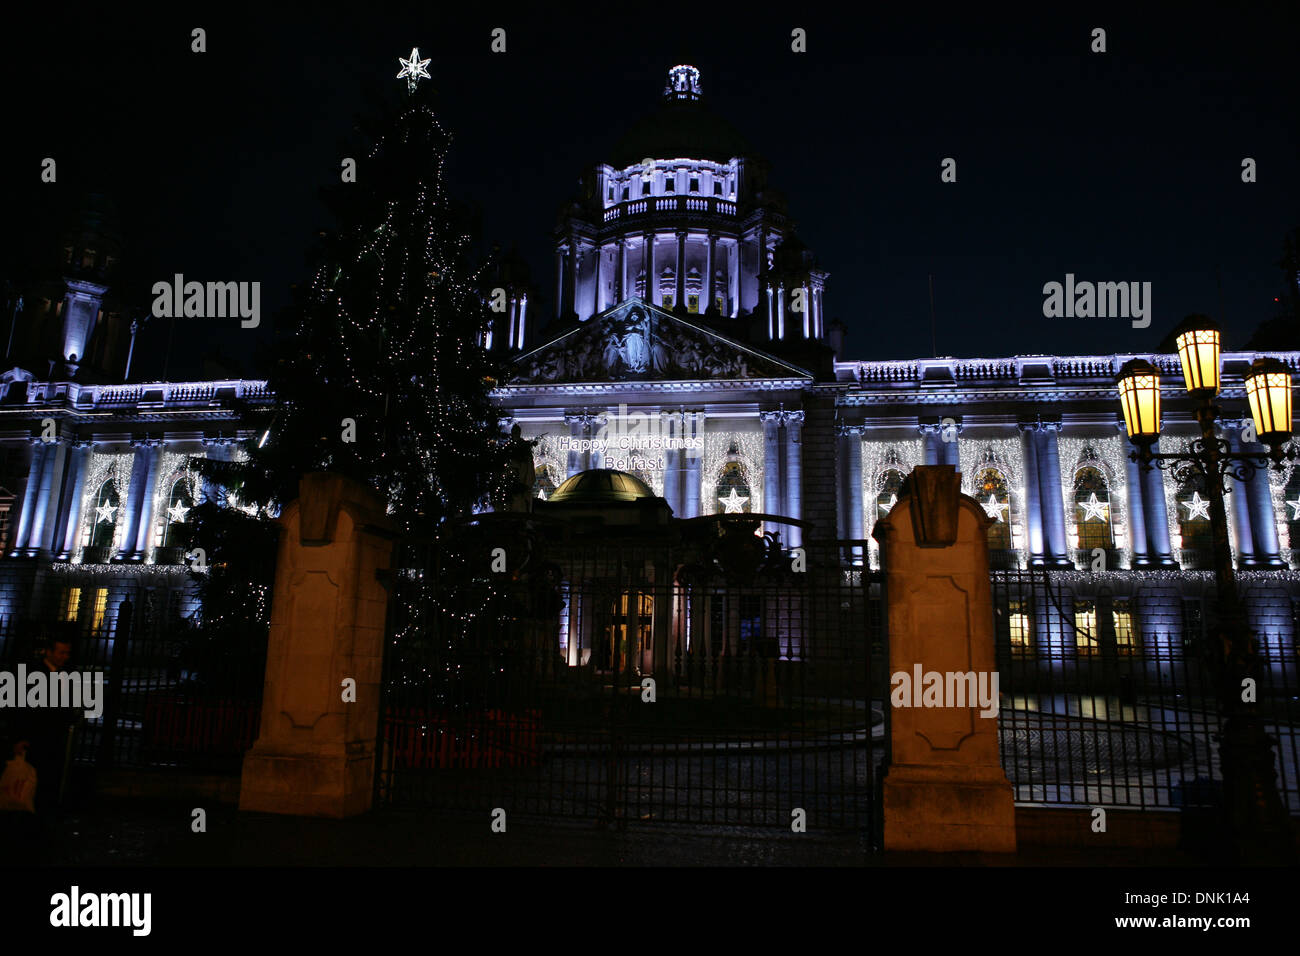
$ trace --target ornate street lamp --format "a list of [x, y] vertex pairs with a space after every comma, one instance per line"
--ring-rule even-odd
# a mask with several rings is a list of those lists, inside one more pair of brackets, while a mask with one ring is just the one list
[[1117, 382], [1127, 432], [1138, 449], [1129, 456], [1146, 468], [1168, 469], [1180, 484], [1191, 481], [1204, 488], [1209, 498], [1217, 590], [1217, 638], [1208, 647], [1210, 664], [1216, 681], [1222, 725], [1218, 736], [1227, 820], [1236, 852], [1243, 860], [1292, 860], [1294, 852], [1289, 819], [1277, 790], [1274, 739], [1265, 733], [1254, 694], [1244, 688], [1261, 686], [1261, 672], [1255, 637], [1250, 631], [1235, 581], [1224, 501], [1227, 481], [1247, 482], [1259, 469], [1298, 457], [1294, 445], [1286, 445], [1291, 435], [1291, 374], [1285, 365], [1273, 359], [1257, 359], [1245, 380], [1256, 435], [1269, 449], [1268, 453], [1233, 452], [1230, 443], [1217, 435], [1214, 427], [1220, 411], [1214, 400], [1220, 389], [1221, 342], [1217, 327], [1203, 316], [1189, 316], [1175, 333], [1185, 384], [1191, 397], [1197, 400], [1196, 418], [1202, 432], [1185, 453], [1158, 453], [1151, 451], [1160, 431], [1159, 375], [1150, 364], [1137, 358], [1122, 366]]

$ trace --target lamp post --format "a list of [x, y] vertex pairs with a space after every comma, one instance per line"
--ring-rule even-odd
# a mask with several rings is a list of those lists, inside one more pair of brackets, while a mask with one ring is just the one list
[[1217, 634], [1206, 651], [1216, 685], [1221, 723], [1219, 739], [1227, 823], [1235, 854], [1243, 861], [1291, 860], [1294, 852], [1288, 817], [1277, 789], [1273, 738], [1265, 732], [1256, 701], [1261, 682], [1260, 660], [1235, 581], [1224, 500], [1226, 482], [1233, 479], [1243, 483], [1271, 461], [1280, 469], [1283, 461], [1297, 459], [1296, 447], [1287, 443], [1291, 433], [1291, 376], [1288, 368], [1272, 358], [1257, 359], [1244, 379], [1257, 438], [1269, 447], [1268, 453], [1232, 452], [1230, 443], [1216, 435], [1221, 349], [1219, 329], [1205, 316], [1189, 316], [1175, 333], [1187, 391], [1197, 403], [1195, 413], [1202, 434], [1185, 453], [1156, 453], [1151, 450], [1160, 433], [1160, 383], [1156, 368], [1139, 358], [1122, 366], [1117, 382], [1126, 428], [1138, 450], [1129, 455], [1147, 471], [1153, 466], [1169, 470], [1179, 483], [1190, 481], [1203, 486], [1208, 496], [1217, 589]]

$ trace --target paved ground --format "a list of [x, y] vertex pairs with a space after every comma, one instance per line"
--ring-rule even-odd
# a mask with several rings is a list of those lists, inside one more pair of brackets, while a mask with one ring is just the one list
[[933, 865], [1008, 866], [1189, 866], [1197, 861], [1174, 851], [1026, 848], [1014, 857], [973, 854], [870, 854], [860, 842], [845, 836], [799, 835], [737, 827], [634, 826], [623, 832], [537, 820], [509, 820], [506, 834], [491, 832], [489, 817], [437, 816], [425, 811], [383, 811], [344, 821], [317, 820], [238, 812], [231, 806], [215, 805], [207, 808], [207, 833], [192, 833], [192, 804], [171, 801], [101, 800], [91, 806], [73, 807], [62, 814], [49, 839], [34, 839], [28, 815], [5, 814], [5, 863], [86, 866], [115, 865], [212, 866], [431, 866], [929, 866]]

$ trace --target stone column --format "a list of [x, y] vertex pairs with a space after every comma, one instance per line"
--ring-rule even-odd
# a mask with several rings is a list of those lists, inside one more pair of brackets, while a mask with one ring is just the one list
[[[883, 781], [884, 844], [887, 850], [1016, 852], [1014, 792], [1001, 767], [997, 718], [998, 691], [987, 546], [988, 517], [976, 500], [960, 493], [957, 469], [945, 465], [915, 468], [910, 476], [908, 493], [876, 524], [874, 535], [880, 543], [889, 604], [888, 639], [891, 678], [891, 761]], [[936, 679], [941, 682], [943, 706], [923, 706], [922, 691]], [[948, 674], [969, 676], [967, 680], [949, 679]]]
[[[1126, 490], [1128, 511], [1127, 520], [1133, 567], [1146, 566], [1149, 562], [1146, 526], [1142, 497], [1142, 479], [1140, 464], [1128, 456], [1128, 452], [1136, 450], [1126, 436], [1121, 439], [1125, 455]], [[1120, 427], [1124, 431], [1122, 423]]]
[[27, 471], [22, 499], [14, 519], [14, 526], [9, 545], [9, 555], [16, 555], [24, 548], [30, 527], [31, 511], [35, 501], [44, 445], [38, 438], [33, 438], [21, 446]]
[[728, 268], [729, 282], [727, 312], [731, 317], [736, 317], [739, 311], [740, 295], [740, 274], [739, 270], [740, 250], [740, 241], [738, 237], [730, 246]]
[[772, 294], [772, 290], [769, 284], [766, 288], [766, 297], [765, 295], [769, 339], [776, 340], [777, 336], [773, 313]]
[[91, 442], [83, 440], [74, 442], [64, 494], [60, 504], [60, 519], [55, 538], [55, 557], [60, 560], [68, 560], [77, 549], [77, 537], [87, 466], [91, 452]]
[[646, 233], [646, 283], [647, 301], [656, 305], [662, 305], [662, 297], [656, 269], [655, 240], [655, 233]]
[[686, 307], [685, 297], [686, 263], [686, 247], [687, 231], [679, 229], [676, 233], [677, 245], [676, 259], [675, 308], [684, 311]]
[[[607, 423], [607, 416], [603, 414], [585, 414], [586, 437], [593, 440], [600, 438], [600, 432], [604, 430]], [[587, 454], [587, 469], [597, 469], [606, 467], [604, 459], [605, 453], [592, 449]]]
[[144, 561], [147, 557], [151, 547], [150, 539], [153, 528], [155, 492], [158, 483], [164, 442], [160, 439], [151, 439], [148, 444], [147, 456], [147, 468], [144, 487], [139, 498], [139, 517], [136, 523], [136, 533], [133, 551], [133, 558]]
[[587, 454], [574, 448], [574, 443], [586, 437], [586, 429], [585, 416], [579, 415], [565, 415], [564, 420], [569, 426], [571, 443], [567, 458], [566, 470], [566, 478], [585, 470]]
[[[680, 516], [683, 511], [681, 496], [682, 479], [681, 468], [682, 453], [678, 450], [670, 447], [664, 451], [664, 497], [673, 511], [674, 516]], [[660, 412], [660, 433], [669, 443], [682, 439], [682, 418], [680, 412], [676, 413]]]
[[[1225, 486], [1228, 490], [1225, 499], [1231, 523], [1231, 543], [1236, 547], [1238, 567], [1249, 567], [1259, 563], [1254, 552], [1254, 536], [1252, 532], [1252, 517], [1248, 499], [1248, 483], [1237, 480], [1229, 475], [1225, 480]], [[1240, 438], [1241, 421], [1221, 421], [1219, 435], [1228, 441], [1231, 452], [1240, 453], [1244, 448]]]
[[123, 561], [138, 560], [135, 548], [142, 497], [145, 491], [151, 456], [150, 439], [138, 439], [131, 442], [134, 449], [126, 498], [120, 505], [124, 509], [121, 527], [121, 536], [116, 555], [109, 558]]
[[579, 308], [578, 289], [582, 251], [576, 238], [570, 241], [569, 275], [567, 292], [568, 298], [568, 306], [566, 313], [576, 314]]
[[[802, 428], [804, 420], [804, 412], [800, 410], [784, 411], [783, 419], [786, 434], [785, 449], [785, 494], [784, 499], [788, 517], [802, 520]], [[802, 545], [802, 529], [796, 526], [789, 526], [789, 547], [797, 547]]]
[[[1250, 514], [1254, 545], [1254, 555], [1257, 564], [1273, 567], [1286, 567], [1285, 562], [1281, 559], [1277, 516], [1267, 471], [1262, 465], [1252, 475], [1246, 486], [1246, 496]], [[1248, 450], [1263, 452], [1263, 446], [1254, 442]], [[1292, 548], [1300, 547], [1300, 542], [1294, 542]]]
[[66, 442], [56, 439], [47, 443], [40, 470], [36, 498], [33, 504], [31, 523], [27, 543], [28, 551], [35, 555], [50, 548], [56, 519], [60, 483], [67, 450]]
[[[1167, 506], [1164, 490], [1164, 473], [1154, 465], [1144, 470], [1142, 475], [1143, 497], [1143, 509], [1146, 521], [1149, 564], [1168, 566], [1176, 565], [1171, 548]], [[1160, 442], [1158, 438], [1152, 445], [1152, 452], [1158, 454]]]
[[715, 307], [716, 292], [715, 283], [716, 247], [717, 236], [710, 229], [707, 235], [706, 258], [706, 271], [704, 287], [705, 301], [705, 307], [699, 310], [703, 315], [712, 312]]
[[1040, 505], [1043, 516], [1045, 553], [1044, 558], [1047, 563], [1058, 566], [1073, 567], [1065, 528], [1063, 499], [1058, 444], [1059, 422], [1042, 422], [1039, 453]]
[[784, 339], [786, 334], [785, 330], [784, 287], [783, 283], [779, 283], [776, 290], [777, 300], [777, 324], [778, 338]]
[[[259, 737], [243, 761], [239, 806], [241, 810], [339, 818], [370, 810], [373, 795], [387, 595], [376, 574], [390, 567], [394, 536], [382, 502], [360, 484], [338, 475], [312, 473], [302, 477], [299, 499], [284, 509], [278, 554]], [[355, 682], [355, 701], [344, 701], [344, 681]]]
[[[841, 424], [836, 429], [839, 439], [839, 455], [843, 479], [841, 500], [845, 503], [841, 535], [851, 540], [862, 540], [864, 536], [864, 505], [863, 470], [862, 426]], [[852, 552], [853, 563], [860, 564], [863, 558], [862, 547], [853, 547]], [[872, 524], [875, 517], [873, 508]]]
[[567, 243], [561, 242], [556, 249], [556, 315], [563, 315], [565, 299], [564, 288], [564, 268]]
[[[763, 512], [772, 515], [783, 515], [784, 509], [781, 494], [782, 483], [780, 465], [780, 425], [782, 414], [780, 410], [760, 411], [764, 437], [764, 489]], [[769, 524], [765, 531], [785, 533], [782, 526]]]
[[923, 463], [930, 466], [947, 463], [942, 460], [940, 445], [939, 425], [930, 423], [923, 423], [918, 426], [918, 430], [923, 438]]
[[598, 244], [594, 250], [596, 259], [595, 266], [595, 312], [599, 313], [604, 311], [607, 306], [605, 278], [606, 264], [606, 254], [604, 246]]
[[1042, 517], [1042, 503], [1040, 495], [1037, 432], [1036, 425], [1029, 423], [1022, 423], [1018, 426], [1021, 432], [1024, 460], [1026, 507], [1025, 523], [1030, 565], [1042, 565], [1044, 557], [1044, 539]]
[[[687, 454], [686, 461], [686, 480], [683, 492], [683, 517], [697, 517], [701, 514], [702, 503], [701, 461], [704, 449], [699, 449]], [[684, 431], [686, 436], [694, 440], [703, 438], [705, 413], [701, 411], [684, 412]]]
[[615, 301], [620, 304], [626, 297], [625, 291], [626, 273], [626, 240], [621, 237], [616, 242]]

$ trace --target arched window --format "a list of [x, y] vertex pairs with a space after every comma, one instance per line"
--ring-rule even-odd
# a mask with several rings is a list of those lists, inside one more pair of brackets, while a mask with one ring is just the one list
[[188, 519], [189, 512], [193, 507], [193, 500], [190, 490], [190, 483], [187, 477], [183, 476], [174, 481], [168, 500], [167, 509], [164, 518], [164, 525], [161, 547], [178, 547], [183, 543], [181, 537], [184, 532], [184, 525]]
[[1202, 566], [1199, 559], [1209, 554], [1213, 547], [1213, 536], [1209, 513], [1209, 500], [1202, 485], [1194, 481], [1187, 481], [1175, 495], [1182, 548], [1187, 551], [1200, 552], [1201, 556], [1196, 556], [1197, 566]]
[[1000, 551], [1009, 551], [1013, 548], [1010, 518], [1010, 498], [1008, 482], [1002, 472], [995, 468], [986, 468], [979, 473], [976, 483], [976, 497], [988, 515], [995, 520], [988, 530], [988, 545], [991, 550]]
[[101, 486], [96, 495], [94, 512], [91, 516], [92, 525], [88, 545], [94, 548], [110, 548], [113, 544], [115, 528], [119, 511], [120, 501], [116, 486], [112, 479], [108, 479]]
[[730, 460], [723, 465], [715, 493], [716, 502], [715, 513], [748, 513], [752, 511], [752, 497], [750, 487], [739, 462]]
[[875, 519], [884, 518], [892, 509], [897, 502], [903, 483], [903, 473], [896, 469], [890, 468], [882, 472], [877, 479], [877, 487]]
[[1077, 545], [1080, 550], [1090, 552], [1098, 547], [1104, 550], [1113, 548], [1114, 540], [1109, 491], [1105, 477], [1097, 467], [1085, 466], [1076, 471], [1074, 486], [1075, 515], [1077, 530]]

